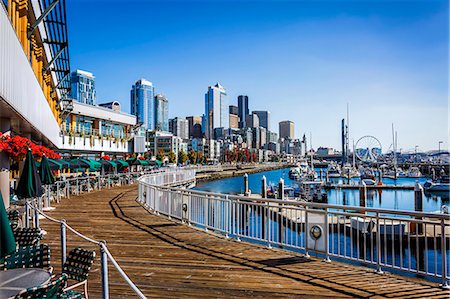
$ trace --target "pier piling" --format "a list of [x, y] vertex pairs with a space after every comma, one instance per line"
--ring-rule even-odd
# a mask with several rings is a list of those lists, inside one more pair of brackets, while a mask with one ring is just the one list
[[248, 174], [246, 172], [243, 177], [244, 179], [244, 194], [245, 196], [249, 196], [250, 195], [249, 190], [248, 178]]
[[262, 188], [261, 193], [262, 198], [267, 198], [267, 186], [266, 177], [264, 176], [262, 176], [261, 183], [262, 183], [261, 188]]
[[359, 193], [360, 205], [361, 207], [365, 207], [366, 205], [367, 190], [367, 186], [365, 182], [363, 181], [362, 180], [362, 185], [359, 189]]

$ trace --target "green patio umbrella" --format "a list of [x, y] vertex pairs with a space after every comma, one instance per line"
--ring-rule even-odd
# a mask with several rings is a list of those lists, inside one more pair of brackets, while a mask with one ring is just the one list
[[16, 248], [16, 243], [12, 229], [10, 225], [9, 221], [4, 204], [1, 192], [0, 193], [0, 259], [3, 259], [5, 256], [14, 252]]
[[54, 184], [55, 180], [55, 179], [51, 171], [48, 160], [44, 155], [40, 164], [39, 170], [39, 174], [41, 179], [41, 183], [44, 185], [50, 185]]
[[37, 172], [36, 165], [31, 151], [28, 151], [26, 157], [25, 163], [23, 169], [16, 191], [16, 195], [20, 198], [31, 198], [40, 197], [43, 193], [41, 181], [38, 173]]
[[118, 167], [119, 172], [120, 171], [126, 167], [129, 167], [129, 165], [126, 161], [118, 159], [116, 160], [115, 161]]

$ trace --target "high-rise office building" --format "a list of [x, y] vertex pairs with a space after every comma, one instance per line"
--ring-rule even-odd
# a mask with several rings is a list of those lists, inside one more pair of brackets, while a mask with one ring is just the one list
[[175, 118], [169, 120], [169, 128], [170, 132], [179, 137], [183, 139], [189, 139], [189, 123], [187, 119], [179, 117], [175, 117]]
[[144, 129], [149, 130], [155, 130], [154, 95], [154, 88], [152, 82], [148, 81], [144, 79], [140, 79], [132, 86], [131, 93], [130, 108], [131, 106], [131, 114], [136, 115], [137, 117], [137, 122], [142, 125]]
[[293, 139], [295, 138], [294, 131], [294, 122], [287, 120], [285, 121], [281, 121], [279, 124], [279, 137], [282, 138], [289, 139]]
[[188, 120], [189, 128], [189, 137], [192, 138], [202, 138], [202, 117], [198, 116], [190, 116], [186, 118]]
[[253, 111], [252, 113], [256, 114], [258, 116], [259, 120], [259, 126], [263, 127], [267, 130], [270, 130], [270, 112], [268, 111]]
[[248, 96], [244, 95], [239, 95], [238, 98], [238, 110], [239, 124], [239, 128], [246, 128], [246, 117], [249, 113], [248, 102]]
[[208, 91], [205, 95], [205, 136], [208, 139], [214, 139], [214, 129], [218, 128], [222, 128], [226, 129], [229, 128], [229, 108], [226, 91], [224, 87], [217, 83], [216, 85], [208, 87]]
[[253, 113], [252, 114], [246, 115], [246, 127], [251, 128], [255, 128], [260, 127], [259, 118], [257, 114]]
[[229, 108], [229, 128], [235, 128], [235, 129], [239, 128], [239, 122], [238, 111], [238, 107], [233, 105], [230, 105]]
[[80, 70], [75, 70], [77, 71], [72, 72], [70, 77], [71, 81], [71, 94], [72, 98], [81, 103], [92, 105], [96, 105], [96, 95], [95, 82], [95, 78], [92, 73]]
[[158, 94], [155, 97], [154, 102], [155, 106], [154, 110], [155, 116], [155, 130], [162, 131], [167, 131], [169, 130], [168, 121], [168, 101], [167, 99], [164, 95]]

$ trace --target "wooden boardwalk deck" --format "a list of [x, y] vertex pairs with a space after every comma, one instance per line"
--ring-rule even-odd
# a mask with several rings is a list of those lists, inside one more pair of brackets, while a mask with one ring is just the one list
[[[372, 269], [336, 262], [326, 263], [314, 258], [306, 259], [299, 255], [281, 250], [271, 250], [251, 244], [229, 240], [173, 222], [165, 218], [151, 215], [136, 203], [137, 187], [134, 185], [105, 190], [62, 200], [49, 215], [58, 219], [66, 219], [67, 223], [89, 237], [100, 240], [106, 240], [108, 247], [123, 269], [148, 297], [169, 298], [192, 297], [196, 298], [211, 297], [253, 297], [338, 298], [345, 297], [396, 298], [450, 298], [450, 292], [441, 290], [436, 283], [389, 274], [381, 275], [375, 274]], [[60, 271], [60, 254], [59, 225], [43, 219], [40, 226], [48, 232], [43, 242], [50, 244], [52, 249], [52, 260], [56, 272]], [[109, 269], [111, 298], [134, 298], [134, 294], [111, 265]], [[89, 280], [90, 298], [101, 298], [99, 258], [97, 258]], [[68, 249], [77, 246], [98, 249], [68, 231]]]

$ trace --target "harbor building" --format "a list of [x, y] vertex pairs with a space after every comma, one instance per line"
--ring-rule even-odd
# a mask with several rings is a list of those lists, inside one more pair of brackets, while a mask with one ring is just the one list
[[294, 132], [294, 122], [287, 120], [285, 121], [283, 121], [279, 122], [279, 138], [295, 139]]
[[189, 123], [187, 119], [179, 117], [175, 117], [175, 118], [169, 120], [169, 130], [174, 136], [178, 136], [184, 140], [189, 139]]
[[61, 133], [60, 152], [73, 154], [106, 153], [128, 153], [132, 151], [129, 144], [134, 135], [132, 130], [136, 125], [136, 116], [126, 113], [120, 111], [120, 104], [116, 102], [107, 103], [97, 106], [81, 103], [75, 100], [67, 100], [65, 104], [64, 114], [65, 118], [61, 125]]
[[259, 125], [267, 130], [270, 130], [270, 112], [268, 111], [253, 111], [252, 113], [257, 115], [259, 120]]
[[[0, 122], [1, 135], [17, 135], [25, 137], [38, 144], [53, 148], [59, 147], [60, 139], [60, 130], [61, 118], [59, 104], [70, 92], [70, 64], [68, 47], [67, 22], [65, 14], [50, 13], [44, 18], [40, 18], [44, 11], [63, 11], [65, 6], [65, 0], [61, 0], [55, 3], [36, 1], [20, 1], [20, 6], [17, 1], [0, 1]], [[0, 155], [0, 189], [6, 208], [9, 208], [10, 188], [10, 165], [11, 161], [9, 155], [3, 151]]]
[[238, 98], [238, 110], [239, 124], [239, 128], [245, 128], [247, 127], [246, 122], [246, 117], [249, 113], [248, 102], [248, 96], [244, 95], [239, 95]]
[[189, 138], [202, 138], [202, 117], [198, 116], [190, 116], [186, 118], [188, 120], [189, 132]]
[[145, 79], [140, 79], [133, 84], [130, 94], [130, 100], [131, 114], [136, 115], [138, 124], [142, 125], [145, 130], [155, 130], [155, 114], [154, 110], [155, 106], [154, 101], [154, 88], [152, 82]]
[[154, 101], [155, 107], [154, 109], [155, 113], [155, 128], [156, 130], [165, 131], [169, 131], [168, 118], [168, 100], [164, 95], [158, 94], [155, 97]]
[[95, 78], [93, 74], [89, 72], [77, 69], [71, 73], [70, 79], [71, 83], [71, 97], [80, 103], [92, 105], [96, 105], [96, 95], [95, 82]]
[[230, 105], [229, 108], [229, 128], [233, 128], [235, 129], [239, 128], [239, 122], [238, 111], [238, 107], [233, 105]]
[[205, 95], [205, 137], [209, 139], [215, 139], [214, 133], [214, 129], [218, 128], [222, 128], [226, 129], [229, 128], [229, 108], [226, 91], [224, 87], [217, 83], [216, 85], [208, 87], [208, 91]]
[[187, 143], [184, 142], [183, 139], [168, 132], [156, 131], [146, 131], [146, 150], [154, 159], [157, 155], [159, 151], [163, 152], [167, 156], [170, 152], [174, 152], [177, 156], [180, 150], [187, 152], [188, 146], [187, 148]]

